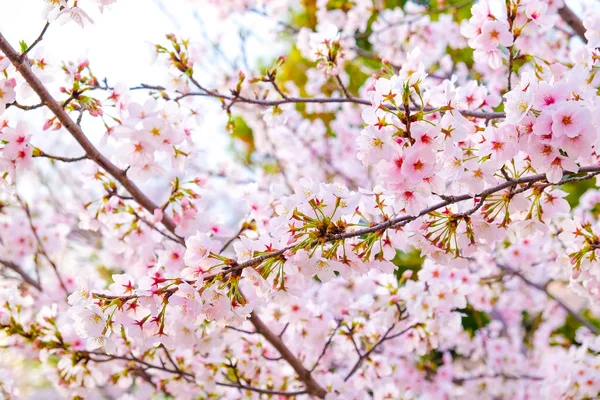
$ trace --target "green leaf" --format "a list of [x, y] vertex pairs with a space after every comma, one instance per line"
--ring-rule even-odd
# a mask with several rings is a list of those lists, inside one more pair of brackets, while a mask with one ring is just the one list
[[[568, 314], [565, 320], [565, 324], [561, 327], [552, 332], [552, 336], [558, 335], [562, 336], [567, 339], [570, 344], [578, 343], [576, 340], [576, 333], [579, 328], [583, 326], [583, 324], [570, 314]], [[593, 316], [589, 310], [586, 310], [581, 313], [583, 317], [589, 321], [593, 325], [598, 328], [600, 328], [600, 320]]]
[[419, 250], [413, 250], [409, 252], [404, 252], [397, 249], [396, 255], [392, 261], [393, 264], [397, 267], [394, 272], [394, 273], [398, 280], [400, 280], [404, 272], [408, 270], [412, 270], [413, 272], [412, 279], [416, 279], [416, 276], [419, 270], [421, 269], [424, 259], [421, 255]]
[[231, 132], [231, 137], [235, 144], [239, 144], [241, 146], [234, 146], [233, 150], [243, 163], [249, 164], [251, 163], [251, 159], [255, 149], [254, 138], [252, 130], [241, 117], [232, 117]]
[[19, 43], [21, 51], [21, 53], [24, 53], [28, 48], [28, 46], [24, 40], [21, 40]]
[[490, 316], [484, 312], [474, 309], [470, 304], [464, 309], [456, 310], [464, 315], [461, 321], [464, 330], [468, 332], [471, 337], [473, 337], [476, 331], [488, 325], [491, 320]]
[[453, 49], [448, 46], [447, 49], [447, 53], [451, 56], [454, 63], [464, 62], [470, 69], [474, 63], [473, 56], [474, 50], [471, 48]]
[[595, 183], [595, 179], [589, 179], [584, 181], [567, 183], [561, 186], [561, 189], [567, 192], [566, 200], [567, 200], [572, 208], [578, 206], [580, 197], [587, 191], [596, 187]]

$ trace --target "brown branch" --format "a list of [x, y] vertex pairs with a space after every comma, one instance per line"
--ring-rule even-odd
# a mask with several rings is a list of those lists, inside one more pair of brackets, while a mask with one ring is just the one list
[[44, 27], [39, 35], [35, 40], [21, 55], [22, 59], [24, 59], [29, 52], [40, 42], [42, 41], [43, 37], [50, 25], [50, 22], [47, 21]]
[[509, 375], [502, 373], [491, 375], [479, 375], [461, 378], [454, 378], [452, 382], [459, 385], [464, 383], [464, 382], [476, 380], [487, 379], [495, 379], [500, 378], [506, 380], [530, 380], [539, 381], [545, 379], [542, 377], [533, 376], [525, 375]]
[[386, 341], [396, 338], [402, 335], [410, 330], [420, 326], [420, 324], [414, 324], [395, 334], [390, 335], [396, 324], [392, 324], [392, 325], [384, 334], [379, 341], [374, 344], [373, 347], [363, 354], [361, 354], [352, 335], [351, 336], [352, 341], [357, 352], [359, 356], [359, 358], [350, 371], [344, 379], [344, 381], [348, 381], [352, 376], [360, 367], [365, 360], [368, 359], [372, 352], [378, 347]]
[[281, 89], [276, 82], [275, 77], [276, 76], [272, 73], [268, 75], [268, 82], [270, 82], [279, 95], [284, 99], [288, 98], [288, 97]]
[[[355, 348], [358, 352], [359, 358], [352, 368], [349, 372], [344, 379], [344, 381], [348, 381], [352, 376], [359, 368], [361, 366], [365, 359], [367, 359], [374, 350], [385, 341], [386, 341], [389, 334], [394, 328], [396, 324], [392, 324], [387, 330], [381, 338], [375, 343], [372, 348], [363, 354], [360, 354], [355, 344]], [[406, 328], [409, 329], [411, 328]]]
[[264, 389], [238, 384], [231, 383], [217, 382], [216, 385], [226, 387], [234, 388], [251, 391], [262, 394], [278, 396], [290, 397], [308, 394], [308, 391], [300, 391], [290, 392], [271, 390]]
[[[348, 232], [328, 236], [323, 240], [313, 242], [310, 246], [347, 239], [377, 232], [383, 232], [388, 229], [402, 226], [432, 212], [450, 205], [471, 199], [479, 199], [478, 203], [472, 208], [458, 215], [465, 216], [472, 214], [481, 208], [486, 197], [505, 189], [511, 189], [520, 185], [527, 185], [513, 193], [520, 193], [533, 187], [533, 183], [546, 180], [546, 174], [537, 174], [518, 178], [514, 178], [487, 189], [478, 194], [468, 194], [448, 196], [436, 194], [444, 200], [424, 209], [416, 215], [407, 215], [397, 216], [369, 227]], [[295, 248], [296, 244], [292, 244], [279, 250], [259, 256], [238, 264], [236, 263], [216, 274], [204, 276], [204, 281], [210, 281], [219, 276], [240, 272], [245, 268], [258, 266], [264, 261], [273, 258], [283, 256], [286, 252]], [[588, 173], [584, 176], [565, 177], [557, 183], [544, 183], [542, 187], [553, 186], [559, 186], [565, 183], [586, 180], [600, 174], [600, 166], [586, 166], [578, 168], [580, 173]], [[107, 298], [117, 298], [118, 297], [102, 295]]]
[[[164, 366], [160, 366], [149, 363], [139, 358], [133, 356], [131, 357], [115, 355], [110, 355], [102, 352], [96, 351], [79, 351], [75, 353], [93, 361], [101, 363], [115, 360], [119, 360], [138, 363], [150, 369], [153, 369], [190, 378], [195, 378], [195, 375], [191, 373], [179, 370], [171, 369]], [[104, 356], [108, 358], [102, 359], [92, 358], [91, 355], [98, 356]]]
[[227, 249], [234, 241], [240, 237], [243, 232], [247, 229], [246, 221], [244, 220], [240, 228], [235, 235], [231, 237], [224, 243], [219, 252], [220, 253], [221, 253]]
[[529, 286], [534, 288], [539, 291], [543, 292], [551, 299], [557, 302], [559, 306], [565, 310], [569, 314], [573, 317], [597, 336], [600, 335], [600, 330], [584, 317], [561, 300], [552, 295], [548, 290], [546, 285], [542, 285], [534, 282], [529, 279], [523, 275], [520, 271], [516, 270], [496, 261], [496, 265], [502, 270], [507, 272], [511, 275], [513, 275], [517, 277]]
[[[485, 190], [476, 195], [466, 194], [454, 196], [443, 196], [444, 200], [422, 210], [415, 216], [408, 215], [398, 216], [394, 217], [370, 227], [334, 235], [329, 235], [324, 242], [330, 242], [342, 240], [380, 231], [382, 232], [390, 228], [403, 226], [412, 221], [432, 212], [456, 203], [472, 199], [483, 199], [495, 193], [505, 189], [515, 187], [519, 185], [533, 183], [546, 180], [546, 174], [537, 174], [519, 178], [515, 178]], [[259, 256], [239, 264], [232, 266], [219, 274], [225, 274], [242, 271], [244, 268], [257, 266], [267, 259], [281, 256], [286, 252], [295, 248], [295, 243], [277, 251]], [[578, 169], [580, 173], [589, 173], [584, 177], [565, 177], [559, 182], [555, 184], [548, 183], [548, 186], [558, 186], [573, 181], [579, 181], [583, 179], [588, 179], [596, 175], [600, 174], [600, 166], [585, 166]], [[216, 275], [210, 275], [203, 278], [206, 280], [214, 279]], [[480, 207], [476, 206], [468, 212], [476, 212]]]
[[259, 332], [255, 332], [249, 331], [239, 328], [227, 325], [226, 328], [232, 330], [242, 333], [246, 334], [251, 335], [257, 334]]
[[[83, 351], [77, 353], [95, 362], [101, 363], [116, 360], [118, 360], [136, 363], [147, 368], [164, 372], [180, 376], [189, 382], [193, 382], [195, 376], [193, 373], [185, 372], [178, 367], [165, 347], [161, 346], [165, 352], [168, 360], [174, 368], [170, 368], [164, 365], [161, 366], [153, 364], [133, 356], [130, 357], [126, 356], [110, 355], [99, 352], [89, 352]], [[215, 382], [219, 386], [251, 391], [262, 394], [290, 397], [306, 394], [309, 393], [306, 390], [300, 391], [289, 392], [265, 389], [244, 385], [240, 383], [235, 383]], [[108, 358], [102, 359], [98, 359], [92, 356], [105, 356]]]
[[86, 155], [81, 156], [72, 158], [68, 157], [57, 156], [48, 154], [37, 148], [34, 149], [37, 150], [37, 154], [34, 150], [34, 154], [33, 157], [36, 158], [46, 158], [58, 161], [70, 163], [71, 162], [77, 162], [82, 161], [88, 159], [88, 156]]
[[43, 291], [41, 285], [37, 282], [23, 270], [21, 266], [11, 261], [0, 259], [0, 264], [4, 265], [7, 268], [13, 271], [19, 275], [25, 282], [35, 288], [39, 291]]
[[[75, 123], [64, 109], [62, 105], [55, 100], [43, 84], [32, 71], [28, 63], [22, 59], [2, 34], [0, 32], [0, 49], [6, 56], [40, 98], [42, 103], [50, 109], [65, 128], [71, 134], [84, 150], [88, 158], [92, 160], [96, 163], [121, 184], [132, 196], [139, 204], [151, 213], [158, 207], [155, 203], [142, 192], [136, 184], [127, 177], [126, 172], [122, 170], [112, 163], [103, 155], [98, 151], [85, 135], [80, 126]], [[173, 220], [165, 214], [163, 217], [162, 222], [168, 230], [174, 233], [176, 226]]]
[[13, 101], [15, 102], [9, 103], [6, 106], [6, 108], [13, 106], [26, 111], [33, 110], [42, 107], [43, 105], [44, 104], [40, 103], [33, 105], [24, 105], [17, 103], [19, 102]]
[[576, 34], [578, 36], [586, 43], [588, 42], [585, 36], [586, 30], [581, 20], [568, 6], [564, 5], [563, 7], [558, 10], [558, 13], [563, 20], [571, 27]]
[[53, 269], [61, 287], [68, 296], [69, 292], [61, 276], [57, 266], [53, 260], [51, 259], [46, 251], [42, 241], [38, 234], [36, 229], [33, 223], [33, 220], [28, 204], [17, 195], [17, 199], [21, 205], [26, 214], [29, 226], [36, 240], [38, 252], [44, 256]]
[[338, 84], [342, 90], [344, 94], [347, 99], [351, 99], [354, 97], [352, 96], [351, 96], [346, 87], [342, 81], [339, 75], [335, 75], [336, 80]]
[[323, 399], [327, 393], [326, 390], [317, 383], [311, 375], [311, 372], [305, 368], [301, 362], [289, 349], [283, 342], [281, 338], [270, 330], [262, 320], [253, 312], [250, 314], [250, 321], [254, 326], [257, 332], [261, 334], [281, 355], [284, 360], [294, 369], [300, 380], [306, 385], [307, 393], [316, 397]]
[[[131, 211], [136, 218], [136, 219], [141, 221], [151, 229], [157, 232], [166, 238], [178, 244], [185, 246], [185, 241], [181, 238], [177, 236], [173, 237], [159, 229], [155, 224], [147, 220], [142, 216], [139, 215], [135, 210], [131, 209]], [[115, 196], [124, 200], [133, 200], [133, 198], [129, 198], [126, 196], [122, 196], [115, 193], [111, 193]]]
[[156, 392], [161, 392], [170, 399], [174, 396], [164, 387], [159, 387], [159, 385], [153, 381], [153, 376], [145, 369], [140, 367], [131, 369], [133, 375], [137, 376], [152, 386]]
[[330, 336], [322, 350], [318, 358], [313, 366], [310, 370], [311, 373], [315, 370], [319, 363], [326, 353], [327, 350], [331, 344], [335, 335], [341, 326], [342, 324], [342, 320], [340, 320]]
[[[208, 97], [212, 97], [224, 100], [229, 100], [233, 103], [242, 103], [253, 104], [267, 107], [293, 103], [317, 103], [321, 104], [334, 103], [351, 103], [372, 106], [371, 100], [353, 97], [347, 98], [344, 97], [340, 98], [318, 97], [313, 98], [297, 97], [289, 97], [278, 100], [268, 100], [256, 99], [240, 96], [233, 96], [210, 91], [200, 85], [196, 85], [202, 92], [191, 92], [182, 94], [173, 100], [178, 101], [186, 97], [195, 96]], [[492, 119], [505, 118], [505, 112], [491, 112], [463, 110], [456, 110], [466, 117], [472, 117], [486, 119]], [[427, 107], [422, 111], [432, 111], [437, 109]], [[416, 109], [410, 108], [414, 111], [420, 111], [420, 108]], [[388, 109], [395, 109], [391, 104]], [[192, 84], [196, 81], [192, 79]]]

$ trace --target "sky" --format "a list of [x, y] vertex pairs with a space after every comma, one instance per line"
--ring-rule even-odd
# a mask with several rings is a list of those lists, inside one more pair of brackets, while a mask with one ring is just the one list
[[[266, 19], [258, 15], [234, 15], [224, 21], [215, 8], [205, 2], [194, 2], [187, 0], [118, 0], [100, 14], [93, 2], [81, 0], [82, 8], [87, 11], [94, 21], [83, 29], [78, 25], [70, 22], [66, 24], [54, 23], [46, 34], [42, 45], [51, 49], [53, 58], [63, 60], [84, 57], [89, 59], [96, 69], [117, 80], [130, 81], [147, 81], [156, 77], [156, 70], [146, 66], [151, 61], [150, 52], [152, 44], [164, 41], [164, 35], [168, 33], [180, 34], [192, 38], [202, 39], [205, 31], [211, 34], [228, 30], [223, 48], [225, 52], [231, 55], [237, 55], [235, 24], [241, 21], [249, 26], [259, 35], [268, 31], [274, 25], [267, 23]], [[13, 43], [23, 40], [29, 43], [35, 39], [43, 27], [45, 22], [43, 15], [45, 0], [0, 0], [0, 30]], [[267, 56], [274, 49], [266, 49], [260, 46], [253, 46], [250, 55], [251, 61]]]

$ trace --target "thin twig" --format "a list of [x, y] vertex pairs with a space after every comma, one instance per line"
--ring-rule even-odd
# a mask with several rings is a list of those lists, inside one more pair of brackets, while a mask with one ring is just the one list
[[351, 99], [352, 97], [348, 91], [346, 87], [342, 81], [338, 73], [335, 77], [338, 84], [342, 90], [344, 94], [347, 99]]
[[34, 158], [46, 158], [58, 161], [70, 163], [71, 162], [77, 162], [82, 161], [88, 159], [88, 156], [86, 155], [81, 156], [72, 158], [68, 157], [57, 156], [48, 154], [36, 148], [39, 152], [39, 153], [33, 155]]
[[394, 328], [396, 324], [392, 324], [387, 330], [378, 342], [375, 343], [371, 349], [361, 355], [359, 352], [359, 358], [344, 379], [344, 381], [348, 381], [352, 376], [359, 368], [362, 364], [366, 358], [368, 358], [373, 351], [381, 344], [386, 340], [387, 336]]
[[21, 55], [22, 59], [24, 59], [29, 52], [40, 42], [42, 41], [43, 37], [50, 25], [50, 21], [47, 21], [44, 27], [41, 32], [37, 38]]
[[243, 221], [242, 225], [236, 234], [230, 238], [224, 243], [219, 252], [220, 253], [221, 253], [227, 249], [235, 240], [239, 238], [246, 228], [246, 224]]
[[275, 396], [279, 396], [290, 397], [308, 394], [308, 392], [304, 390], [300, 391], [290, 392], [271, 390], [264, 389], [253, 387], [248, 386], [240, 384], [217, 382], [216, 384], [219, 386], [235, 388], [251, 391], [262, 394], [270, 395]]
[[[178, 101], [186, 97], [194, 96], [209, 97], [213, 97], [224, 100], [229, 100], [235, 103], [242, 103], [253, 104], [267, 107], [293, 103], [317, 103], [321, 104], [336, 103], [352, 103], [372, 106], [371, 100], [353, 97], [349, 98], [344, 97], [340, 98], [318, 97], [311, 98], [299, 97], [289, 97], [278, 100], [270, 100], [256, 99], [240, 96], [235, 96], [212, 92], [200, 85], [194, 85], [203, 92], [191, 92], [182, 94], [173, 100]], [[467, 117], [472, 117], [486, 119], [494, 119], [505, 118], [505, 112], [491, 112], [463, 110], [455, 110]], [[432, 111], [435, 109], [430, 107], [425, 107], [423, 111]], [[385, 106], [392, 111], [396, 107], [389, 105]], [[412, 110], [414, 111], [421, 111], [421, 108]]]
[[362, 364], [370, 355], [373, 352], [381, 345], [386, 341], [396, 338], [404, 334], [410, 330], [418, 327], [421, 324], [415, 324], [410, 326], [406, 328], [400, 332], [390, 336], [390, 333], [394, 328], [396, 324], [392, 324], [392, 325], [384, 334], [379, 341], [374, 344], [368, 351], [363, 354], [361, 354], [352, 336], [352, 340], [356, 350], [359, 356], [359, 358], [345, 378], [344, 381], [349, 380], [355, 372], [359, 369]]
[[491, 375], [479, 375], [461, 378], [454, 378], [452, 383], [458, 384], [462, 384], [467, 381], [479, 380], [484, 379], [495, 379], [500, 378], [506, 380], [532, 380], [537, 381], [544, 380], [544, 378], [535, 376], [523, 375], [509, 375], [502, 373]]
[[17, 195], [16, 197], [26, 214], [30, 228], [36, 240], [38, 250], [50, 264], [53, 269], [61, 287], [67, 295], [70, 294], [64, 282], [56, 264], [49, 256], [45, 249], [44, 245], [35, 228], [28, 204]]
[[340, 320], [330, 336], [320, 354], [312, 368], [309, 370], [311, 373], [315, 370], [319, 363], [326, 353], [327, 350], [331, 344], [335, 335], [341, 326], [342, 324], [342, 320]]
[[593, 333], [597, 336], [600, 335], [600, 330], [584, 317], [561, 300], [551, 294], [546, 287], [548, 285], [541, 285], [532, 281], [526, 277], [519, 271], [509, 267], [497, 261], [496, 260], [496, 265], [501, 269], [507, 272], [512, 275], [516, 276], [526, 284], [540, 291], [545, 293], [549, 298], [557, 302], [557, 304]]
[[4, 265], [7, 268], [13, 271], [19, 275], [26, 283], [32, 286], [38, 290], [38, 291], [42, 291], [41, 284], [37, 282], [23, 270], [21, 266], [11, 261], [0, 259], [0, 264]]

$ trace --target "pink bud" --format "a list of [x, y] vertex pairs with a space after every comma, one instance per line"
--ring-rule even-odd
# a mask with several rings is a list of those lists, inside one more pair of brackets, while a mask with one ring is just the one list
[[46, 121], [43, 126], [43, 130], [48, 130], [53, 124], [53, 119], [50, 119]]
[[573, 268], [571, 272], [571, 279], [575, 279], [574, 280], [578, 279], [581, 273], [581, 270], [577, 268]]
[[402, 279], [407, 280], [411, 278], [413, 274], [413, 270], [407, 270], [402, 273]]

